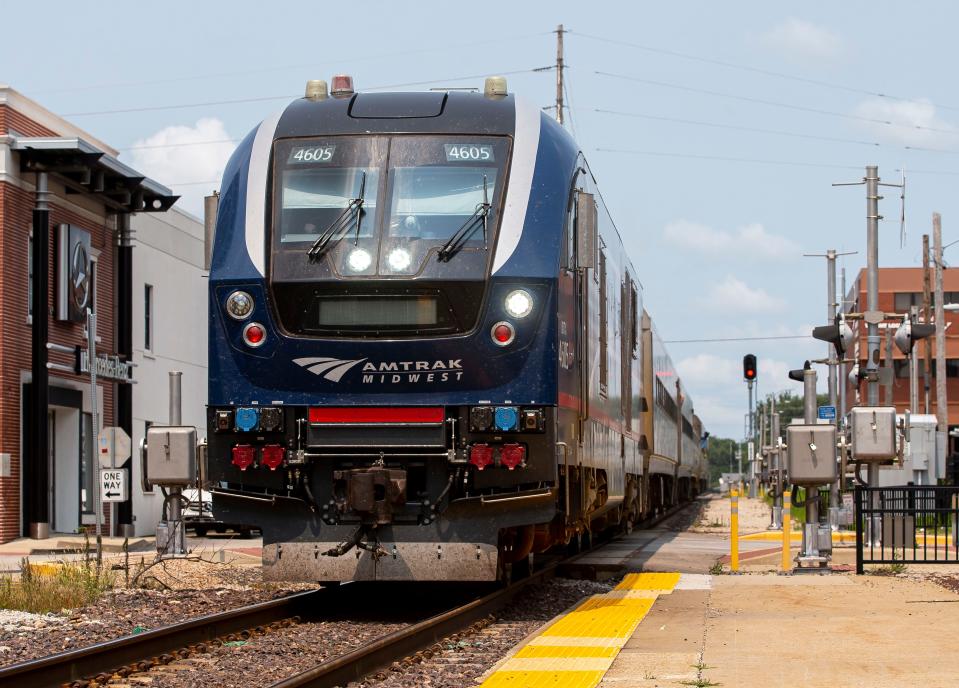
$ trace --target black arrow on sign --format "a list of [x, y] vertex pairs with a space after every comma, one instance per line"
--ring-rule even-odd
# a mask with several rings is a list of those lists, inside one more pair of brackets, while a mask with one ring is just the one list
[[106, 492], [105, 495], [105, 496], [109, 497], [120, 496], [121, 493], [110, 492]]

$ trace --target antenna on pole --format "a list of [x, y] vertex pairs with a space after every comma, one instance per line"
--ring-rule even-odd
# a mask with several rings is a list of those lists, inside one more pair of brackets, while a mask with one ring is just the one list
[[564, 122], [564, 69], [563, 44], [563, 37], [565, 32], [563, 24], [559, 24], [555, 32], [557, 35], [557, 49], [555, 71], [556, 69], [556, 100], [555, 109], [557, 122], [562, 126]]

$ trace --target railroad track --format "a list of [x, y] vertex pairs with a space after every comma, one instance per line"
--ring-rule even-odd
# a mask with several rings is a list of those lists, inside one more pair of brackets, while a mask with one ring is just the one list
[[0, 685], [30, 686], [40, 688], [70, 685], [86, 685], [92, 678], [104, 682], [116, 672], [126, 675], [176, 658], [183, 650], [234, 634], [265, 629], [289, 619], [294, 619], [314, 606], [329, 590], [322, 589], [295, 594], [282, 598], [192, 619], [135, 635], [127, 636], [58, 654], [14, 664], [0, 669]]
[[[297, 621], [317, 608], [322, 599], [325, 611], [350, 605], [346, 593], [362, 585], [351, 585], [310, 591], [190, 620], [73, 650], [0, 668], [0, 684], [45, 687], [101, 685], [117, 674], [122, 677], [204, 650], [203, 645], [239, 634], [244, 637]], [[323, 662], [305, 671], [273, 684], [273, 688], [320, 688], [344, 685], [380, 670], [466, 627], [505, 606], [527, 587], [550, 578], [562, 567], [574, 562], [577, 558], [556, 562], [506, 587], [413, 623], [402, 629], [380, 637], [358, 648]], [[689, 504], [683, 504], [641, 524], [648, 528], [682, 511]], [[595, 544], [594, 550], [609, 540]]]

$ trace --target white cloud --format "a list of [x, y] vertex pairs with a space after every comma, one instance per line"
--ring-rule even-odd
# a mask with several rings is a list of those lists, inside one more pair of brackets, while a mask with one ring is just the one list
[[777, 51], [789, 58], [809, 60], [810, 59], [823, 61], [835, 58], [842, 53], [843, 44], [839, 35], [830, 29], [796, 17], [789, 17], [783, 22], [766, 31], [761, 37], [762, 44], [769, 48]]
[[785, 237], [767, 232], [761, 223], [752, 223], [739, 227], [733, 232], [717, 229], [701, 223], [684, 219], [680, 219], [667, 224], [664, 230], [664, 238], [673, 244], [705, 253], [723, 252], [738, 255], [748, 253], [748, 257], [753, 258], [757, 256], [772, 258], [779, 258], [798, 255], [800, 250], [798, 244]]
[[945, 135], [951, 143], [955, 137], [947, 132], [956, 132], [956, 128], [938, 117], [935, 105], [927, 99], [920, 99], [905, 101], [880, 98], [872, 98], [862, 102], [853, 110], [856, 116], [876, 121], [862, 123], [863, 126], [875, 136], [886, 142], [915, 146], [933, 146], [941, 143]]
[[[201, 217], [203, 210], [203, 197], [219, 186], [224, 167], [235, 147], [221, 120], [214, 118], [201, 118], [193, 127], [180, 125], [165, 127], [147, 138], [136, 141], [131, 152], [133, 167], [159, 182], [168, 186], [181, 197], [176, 206]], [[189, 182], [211, 182], [206, 184], [182, 184]]]
[[751, 288], [744, 282], [730, 275], [714, 286], [705, 286], [706, 294], [702, 302], [704, 306], [721, 313], [732, 314], [759, 313], [772, 312], [784, 308], [785, 302], [781, 299], [770, 295], [761, 288]]
[[736, 381], [738, 367], [734, 361], [716, 355], [703, 353], [682, 359], [675, 365], [682, 380], [696, 385], [721, 386]]

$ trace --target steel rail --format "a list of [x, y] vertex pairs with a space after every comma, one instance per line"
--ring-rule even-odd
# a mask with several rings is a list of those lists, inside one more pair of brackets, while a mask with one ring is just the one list
[[52, 688], [106, 674], [198, 643], [209, 642], [219, 637], [265, 625], [301, 614], [312, 605], [326, 591], [322, 589], [309, 591], [218, 613], [212, 614], [165, 626], [136, 635], [130, 635], [34, 660], [29, 660], [0, 668], [0, 685], [16, 685], [40, 688]]
[[553, 576], [557, 566], [551, 565], [517, 582], [464, 605], [436, 615], [407, 627], [378, 638], [359, 648], [321, 663], [289, 678], [274, 683], [270, 688], [329, 688], [346, 685], [350, 682], [358, 680], [437, 642], [508, 604], [516, 595], [529, 586], [543, 581]]

